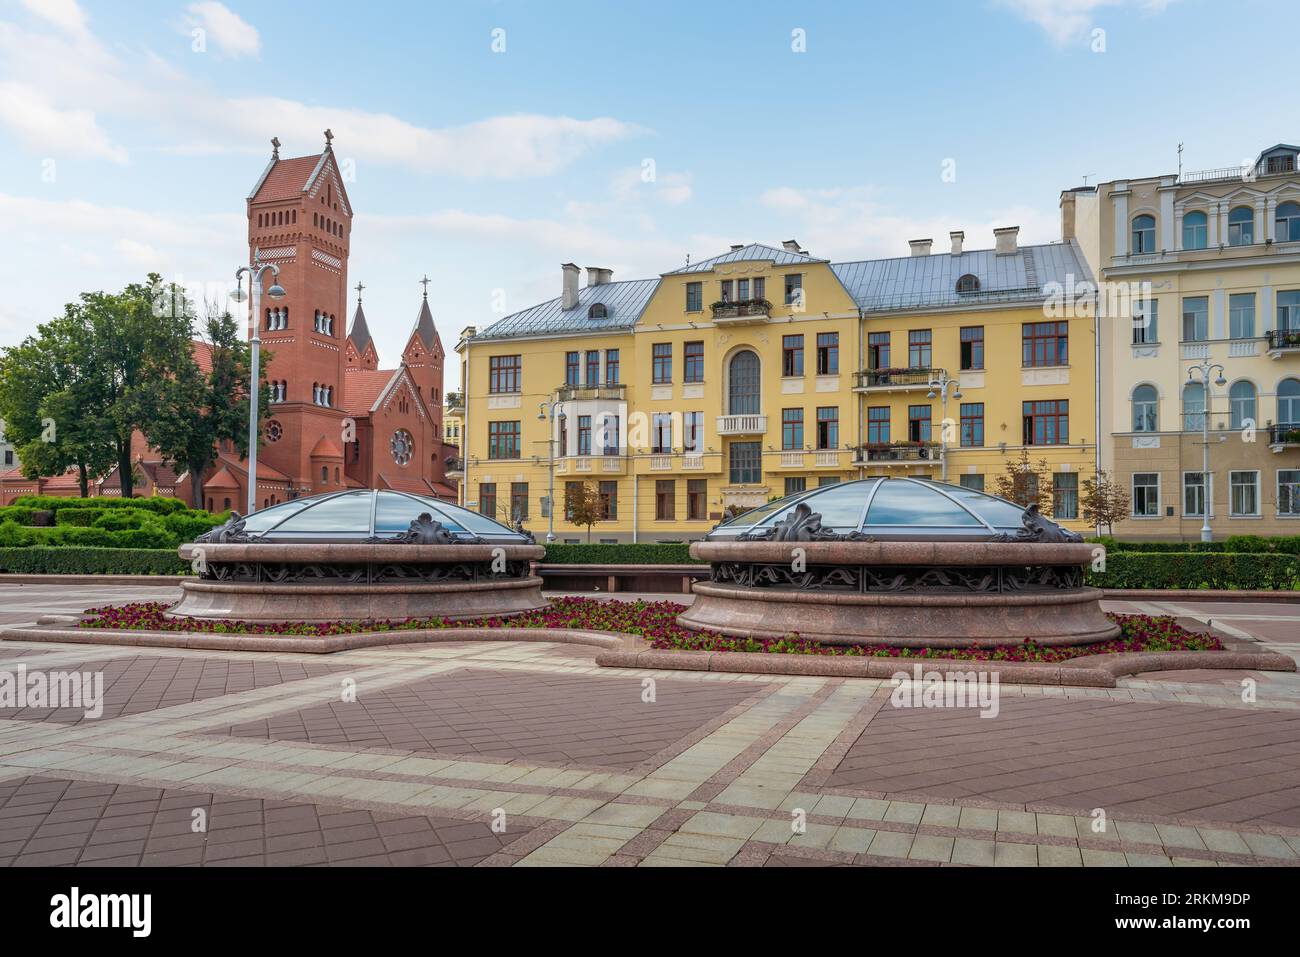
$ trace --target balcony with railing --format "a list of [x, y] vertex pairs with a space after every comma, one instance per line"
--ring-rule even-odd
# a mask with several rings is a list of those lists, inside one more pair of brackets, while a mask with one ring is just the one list
[[938, 462], [941, 450], [937, 444], [924, 442], [899, 442], [897, 443], [874, 443], [861, 446], [855, 450], [853, 465], [858, 466], [924, 465]]
[[621, 475], [626, 473], [626, 457], [615, 452], [605, 455], [596, 454], [560, 457], [555, 458], [555, 474], [574, 475]]
[[573, 385], [566, 384], [557, 388], [557, 399], [562, 402], [580, 400], [600, 400], [621, 402], [626, 401], [626, 384], [588, 385], [577, 384]]
[[1300, 353], [1300, 329], [1284, 328], [1266, 332], [1267, 348], [1267, 354], [1273, 358], [1278, 358], [1284, 354], [1291, 353]]
[[927, 390], [932, 378], [944, 370], [933, 368], [917, 368], [895, 368], [863, 370], [855, 373], [855, 390], [870, 391], [904, 391]]
[[1300, 447], [1300, 423], [1285, 423], [1268, 426], [1270, 450], [1280, 452], [1288, 448]]
[[445, 462], [446, 469], [445, 474], [446, 478], [451, 479], [459, 479], [464, 477], [464, 458], [460, 457], [448, 457]]
[[716, 421], [716, 430], [718, 435], [723, 436], [758, 435], [764, 434], [767, 429], [767, 417], [761, 414], [719, 415]]
[[713, 303], [711, 309], [714, 322], [719, 325], [738, 325], [761, 322], [765, 322], [770, 318], [771, 304], [767, 299], [750, 299], [731, 302], [722, 301]]
[[454, 415], [464, 415], [464, 392], [447, 392], [445, 395], [445, 408], [448, 413]]

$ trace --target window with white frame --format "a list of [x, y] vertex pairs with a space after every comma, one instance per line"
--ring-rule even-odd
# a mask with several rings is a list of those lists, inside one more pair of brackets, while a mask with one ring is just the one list
[[1278, 205], [1275, 215], [1275, 237], [1278, 242], [1300, 241], [1300, 203], [1292, 202], [1287, 202]]
[[1141, 214], [1132, 219], [1132, 252], [1136, 254], [1151, 253], [1155, 252], [1155, 219], [1152, 215]]
[[1200, 382], [1190, 381], [1183, 386], [1183, 431], [1194, 432], [1204, 430], [1206, 423], [1206, 398], [1204, 384]]
[[1254, 212], [1252, 208], [1243, 206], [1232, 209], [1228, 218], [1228, 244], [1232, 246], [1249, 245], [1253, 243]]
[[1231, 471], [1229, 475], [1230, 485], [1230, 515], [1234, 517], [1252, 517], [1260, 514], [1259, 471]]
[[1183, 514], [1187, 517], [1204, 517], [1207, 499], [1206, 490], [1205, 473], [1199, 472], [1188, 472], [1183, 474]]
[[1256, 298], [1254, 293], [1230, 294], [1229, 301], [1229, 334], [1231, 339], [1245, 339], [1254, 338], [1256, 334]]
[[1132, 427], [1134, 432], [1158, 432], [1158, 394], [1156, 388], [1149, 384], [1143, 384], [1134, 389], [1132, 395]]
[[1132, 479], [1132, 513], [1134, 517], [1158, 517], [1160, 513], [1159, 473], [1134, 473]]
[[1201, 210], [1186, 213], [1183, 219], [1183, 241], [1182, 245], [1184, 249], [1206, 249], [1208, 241], [1208, 221], [1207, 214]]
[[1277, 326], [1278, 330], [1295, 331], [1300, 330], [1300, 290], [1278, 291], [1277, 298]]
[[1182, 330], [1182, 341], [1205, 341], [1209, 339], [1208, 297], [1188, 297], [1183, 299], [1182, 308], [1183, 325]]
[[1279, 515], [1300, 517], [1300, 469], [1282, 469], [1277, 472], [1277, 503]]
[[1132, 340], [1133, 344], [1152, 344], [1158, 342], [1158, 300], [1153, 300], [1135, 301], [1133, 308], [1133, 319]]
[[1240, 380], [1231, 386], [1229, 392], [1230, 416], [1230, 428], [1237, 430], [1246, 428], [1248, 423], [1253, 427], [1258, 422], [1257, 413], [1257, 392], [1255, 386], [1249, 380]]

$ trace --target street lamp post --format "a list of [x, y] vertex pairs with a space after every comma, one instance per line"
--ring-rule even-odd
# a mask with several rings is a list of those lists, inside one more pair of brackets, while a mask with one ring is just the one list
[[1203, 524], [1201, 530], [1201, 542], [1212, 542], [1212, 533], [1210, 523], [1211, 497], [1211, 477], [1209, 461], [1210, 373], [1217, 369], [1218, 375], [1213, 384], [1221, 387], [1226, 384], [1224, 365], [1210, 362], [1206, 359], [1188, 369], [1188, 383], [1199, 380], [1203, 387], [1203, 401], [1202, 420], [1203, 442], [1202, 482], [1203, 486]]
[[551, 544], [555, 541], [554, 526], [555, 502], [554, 497], [555, 431], [555, 420], [564, 418], [565, 414], [562, 409], [562, 404], [558, 398], [545, 400], [539, 404], [539, 420], [548, 422], [548, 526], [546, 541]]
[[954, 377], [949, 377], [945, 369], [940, 369], [937, 376], [932, 374], [928, 380], [929, 391], [926, 398], [933, 400], [937, 394], [941, 399], [941, 413], [943, 417], [940, 430], [941, 440], [941, 481], [947, 481], [946, 429], [947, 417], [947, 404], [950, 387], [954, 398], [958, 400], [962, 399], [959, 380]]
[[[238, 267], [236, 271], [236, 287], [230, 296], [235, 302], [242, 302], [249, 296], [243, 292], [242, 280], [245, 274], [249, 275], [251, 292], [251, 379], [249, 393], [250, 399], [247, 514], [251, 515], [256, 509], [256, 475], [259, 432], [260, 353], [259, 318], [263, 278], [268, 269], [277, 280], [280, 270], [276, 264], [265, 264], [260, 261], [260, 250], [255, 248], [250, 265]], [[276, 281], [266, 293], [273, 300], [284, 299], [285, 291]]]

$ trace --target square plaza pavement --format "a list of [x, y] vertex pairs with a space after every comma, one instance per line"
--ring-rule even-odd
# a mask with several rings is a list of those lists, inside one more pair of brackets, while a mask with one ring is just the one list
[[[11, 708], [0, 711], [0, 865], [303, 865], [307, 864], [669, 866], [899, 865], [1202, 866], [1300, 863], [1300, 679], [1291, 673], [1175, 672], [1121, 680], [1116, 690], [1002, 685], [998, 717], [984, 720], [971, 709], [901, 709], [891, 706], [887, 680], [599, 669], [584, 646], [527, 642], [471, 642], [390, 647], [324, 656], [0, 642], [0, 671], [92, 671], [104, 674], [104, 712], [94, 720], [73, 709]], [[1292, 656], [1300, 654], [1300, 605], [1141, 602], [1109, 604], [1115, 611], [1192, 615]], [[174, 586], [0, 585], [0, 623], [14, 624], [112, 602], [177, 597]], [[1242, 702], [1245, 678], [1257, 680], [1257, 700]]]

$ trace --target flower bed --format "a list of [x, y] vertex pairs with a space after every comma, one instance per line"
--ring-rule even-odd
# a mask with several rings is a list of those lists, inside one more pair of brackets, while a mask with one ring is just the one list
[[165, 618], [168, 605], [154, 601], [89, 609], [78, 624], [81, 628], [317, 637], [360, 633], [464, 627], [577, 629], [640, 635], [657, 650], [675, 650], [1008, 661], [1057, 662], [1081, 656], [1121, 652], [1220, 651], [1224, 646], [1213, 636], [1189, 632], [1169, 617], [1134, 615], [1109, 615], [1121, 628], [1120, 638], [1087, 646], [1045, 648], [1028, 642], [981, 649], [902, 648], [883, 644], [830, 646], [793, 635], [778, 639], [737, 638], [686, 629], [675, 620], [686, 606], [671, 602], [607, 601], [578, 597], [556, 598], [548, 608], [509, 619], [489, 618], [456, 621], [444, 618], [356, 621], [263, 623], [226, 620], [215, 621]]

